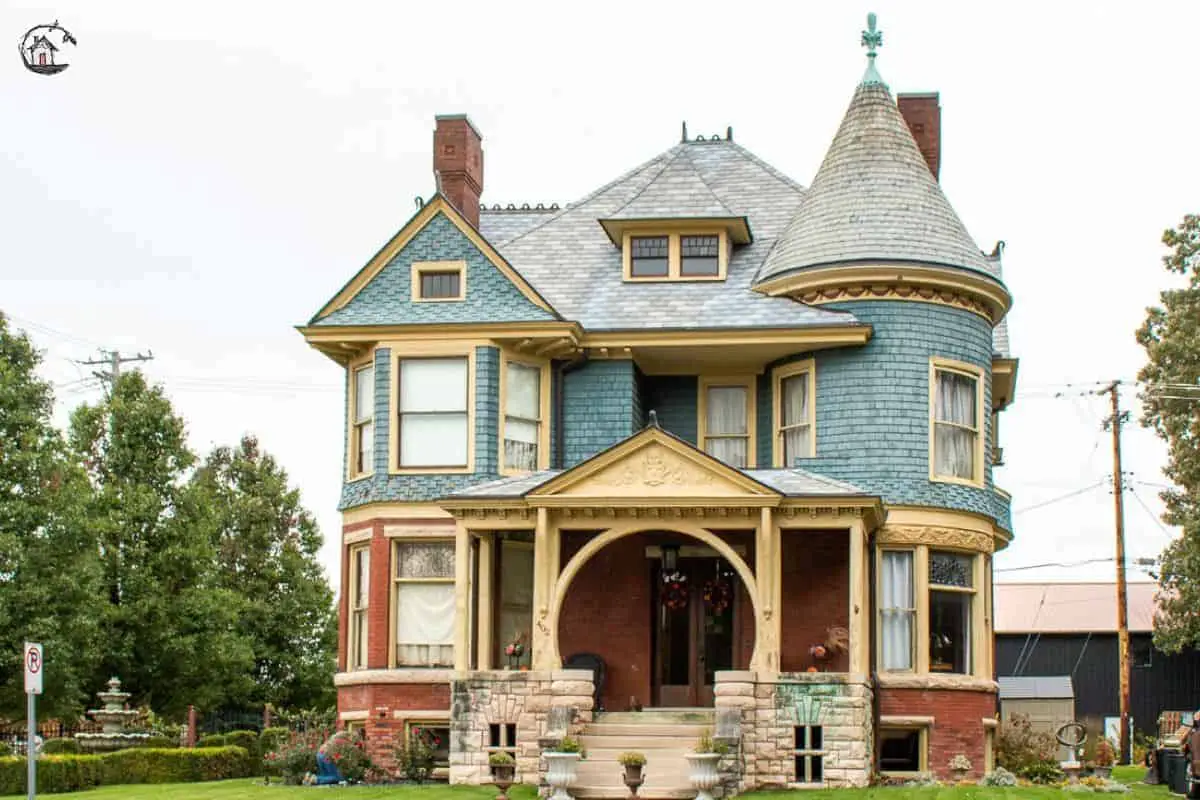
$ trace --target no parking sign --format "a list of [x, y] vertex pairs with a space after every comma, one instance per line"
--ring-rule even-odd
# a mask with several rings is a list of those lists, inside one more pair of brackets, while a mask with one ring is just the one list
[[24, 647], [25, 691], [28, 694], [40, 695], [43, 691], [43, 650], [41, 644], [27, 642]]

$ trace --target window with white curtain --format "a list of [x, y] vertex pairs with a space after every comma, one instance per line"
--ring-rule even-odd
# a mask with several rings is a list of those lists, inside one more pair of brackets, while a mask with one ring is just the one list
[[509, 362], [506, 369], [504, 443], [504, 466], [507, 470], [524, 471], [535, 471], [538, 467], [538, 451], [541, 427], [541, 368]]
[[789, 468], [794, 466], [795, 459], [809, 457], [813, 454], [812, 430], [810, 408], [812, 400], [809, 396], [810, 373], [806, 371], [780, 378], [779, 393], [779, 424], [778, 433], [782, 455], [782, 462], [779, 466]]
[[357, 475], [372, 472], [374, 457], [374, 366], [366, 366], [354, 371], [353, 396], [353, 430], [351, 446], [351, 473]]
[[982, 467], [977, 456], [979, 439], [981, 434], [978, 407], [979, 377], [948, 369], [934, 368], [934, 419], [933, 476], [940, 478], [951, 478], [978, 482]]
[[454, 662], [455, 590], [455, 546], [453, 542], [399, 541], [394, 544], [394, 587], [393, 602], [395, 625], [396, 664], [401, 665], [427, 667], [450, 667]]
[[399, 452], [398, 463], [401, 468], [424, 467], [466, 467], [468, 462], [469, 423], [468, 404], [468, 359], [464, 357], [406, 359], [399, 361]]
[[349, 573], [350, 625], [347, 646], [347, 668], [351, 670], [367, 668], [369, 589], [369, 546], [363, 545], [349, 549]]
[[879, 603], [880, 625], [880, 662], [883, 670], [914, 670], [915, 606], [913, 551], [884, 550], [881, 557], [880, 596]]
[[709, 454], [734, 467], [743, 468], [749, 466], [750, 439], [749, 420], [749, 388], [744, 385], [707, 385], [705, 389], [705, 409], [703, 449]]
[[929, 551], [929, 667], [931, 671], [967, 674], [972, 670], [971, 623], [974, 590], [974, 561], [977, 556], [947, 552]]

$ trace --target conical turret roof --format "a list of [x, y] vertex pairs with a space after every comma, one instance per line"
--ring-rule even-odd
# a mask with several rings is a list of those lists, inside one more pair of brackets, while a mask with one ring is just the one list
[[988, 265], [930, 171], [887, 86], [879, 78], [872, 65], [857, 90], [819, 170], [792, 221], [758, 272], [758, 283], [797, 270], [844, 263], [901, 261], [956, 267], [989, 274]]

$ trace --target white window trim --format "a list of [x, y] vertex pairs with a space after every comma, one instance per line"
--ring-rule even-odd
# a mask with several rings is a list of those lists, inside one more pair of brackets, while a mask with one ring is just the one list
[[[808, 420], [802, 424], [807, 425], [809, 430], [809, 458], [816, 457], [816, 391], [815, 362], [812, 358], [782, 366], [773, 371], [772, 382], [772, 465], [777, 468], [789, 468], [794, 465], [784, 463], [784, 454], [783, 437], [785, 429], [782, 423], [783, 399], [783, 381], [802, 374], [807, 374]], [[800, 427], [799, 424], [786, 428]]]
[[[702, 375], [698, 381], [698, 413], [697, 440], [699, 448], [707, 453], [706, 446], [709, 436], [707, 432], [707, 392], [709, 388], [726, 387], [745, 387], [747, 391], [747, 463], [745, 469], [755, 468], [757, 463], [757, 380], [755, 375], [714, 376]], [[716, 436], [710, 438], [742, 438], [730, 436]]]
[[505, 462], [505, 433], [507, 417], [507, 397], [508, 369], [510, 364], [539, 369], [539, 406], [537, 471], [549, 468], [549, 423], [551, 412], [550, 404], [551, 400], [550, 388], [551, 372], [548, 361], [532, 360], [503, 356], [500, 385], [498, 421], [498, 438], [499, 444], [498, 461], [500, 474], [505, 475], [523, 474], [524, 471], [509, 468]]
[[[969, 363], [938, 357], [931, 357], [929, 367], [929, 427], [928, 431], [929, 453], [929, 480], [933, 482], [963, 485], [981, 488], [985, 486], [986, 466], [984, 462], [987, 418], [985, 414], [985, 378], [983, 369]], [[936, 418], [937, 384], [937, 373], [942, 371], [955, 373], [974, 379], [976, 387], [976, 419], [979, 427], [974, 429], [948, 422], [938, 422]], [[954, 476], [940, 475], [936, 472], [936, 426], [940, 425], [950, 425], [975, 432], [974, 474], [970, 480]]]
[[[411, 302], [418, 303], [459, 302], [465, 300], [467, 289], [467, 277], [466, 262], [462, 260], [451, 261], [414, 262], [411, 267]], [[421, 294], [421, 276], [426, 273], [459, 272], [459, 295], [452, 297], [425, 298]]]
[[[476, 357], [475, 345], [452, 342], [425, 342], [418, 344], [409, 343], [392, 347], [392, 353], [389, 395], [389, 430], [394, 429], [394, 435], [389, 434], [389, 474], [469, 474], [475, 471], [475, 449]], [[399, 397], [400, 365], [403, 360], [449, 358], [466, 358], [467, 364], [467, 464], [463, 466], [404, 467], [400, 465], [400, 424]]]
[[[347, 548], [347, 614], [348, 628], [346, 642], [346, 671], [355, 671], [369, 668], [370, 613], [370, 599], [369, 595], [370, 575], [372, 567], [369, 542], [351, 546]], [[368, 593], [365, 606], [360, 607], [355, 605], [359, 593], [356, 566], [358, 552], [367, 552], [367, 561]], [[355, 619], [360, 612], [367, 619], [363, 629], [367, 641], [360, 643], [358, 640]], [[360, 649], [364, 649], [367, 654], [362, 664], [356, 663]]]
[[398, 640], [397, 633], [399, 593], [399, 586], [403, 584], [455, 584], [457, 578], [453, 575], [442, 578], [401, 578], [396, 575], [399, 547], [406, 543], [419, 542], [424, 544], [433, 543], [456, 545], [456, 539], [448, 537], [394, 537], [389, 542], [389, 646], [388, 666], [392, 669], [423, 670], [448, 670], [447, 666], [429, 666], [401, 664], [397, 656]]

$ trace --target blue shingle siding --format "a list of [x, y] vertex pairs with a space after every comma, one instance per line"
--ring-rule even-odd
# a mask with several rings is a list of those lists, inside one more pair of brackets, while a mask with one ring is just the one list
[[564, 467], [568, 468], [631, 435], [634, 431], [636, 381], [633, 362], [629, 360], [591, 361], [565, 375], [563, 390], [564, 417], [563, 422], [564, 448]]
[[645, 376], [642, 381], [643, 397], [643, 404], [647, 412], [651, 409], [655, 410], [660, 426], [680, 438], [693, 444], [697, 444], [698, 428], [698, 380], [696, 376]]
[[[931, 506], [979, 512], [1004, 522], [1008, 515], [1007, 503], [992, 491], [990, 456], [987, 449], [990, 415], [991, 328], [980, 316], [947, 306], [913, 302], [867, 301], [836, 304], [837, 308], [853, 312], [858, 319], [874, 326], [873, 338], [864, 347], [816, 352], [817, 458], [799, 460], [796, 465], [855, 484], [880, 495], [887, 503]], [[984, 370], [985, 414], [985, 489], [929, 481], [929, 362], [935, 356], [971, 363]]]
[[343, 510], [368, 503], [389, 501], [400, 502], [430, 501], [466, 487], [498, 478], [499, 350], [494, 347], [480, 346], [475, 351], [475, 472], [467, 474], [388, 475], [390, 448], [395, 443], [389, 434], [391, 421], [389, 404], [391, 353], [386, 347], [376, 350], [376, 435], [375, 474], [371, 477], [344, 484], [339, 509]]
[[772, 450], [773, 418], [772, 376], [769, 370], [757, 378], [756, 389], [757, 396], [756, 423], [757, 428], [756, 433], [757, 465], [760, 469], [774, 467]]
[[[321, 325], [373, 325], [536, 321], [555, 319], [554, 315], [535, 305], [518, 290], [449, 219], [440, 213], [433, 217], [379, 273], [345, 306], [314, 324]], [[417, 261], [466, 261], [466, 298], [460, 302], [412, 302], [411, 265]]]

